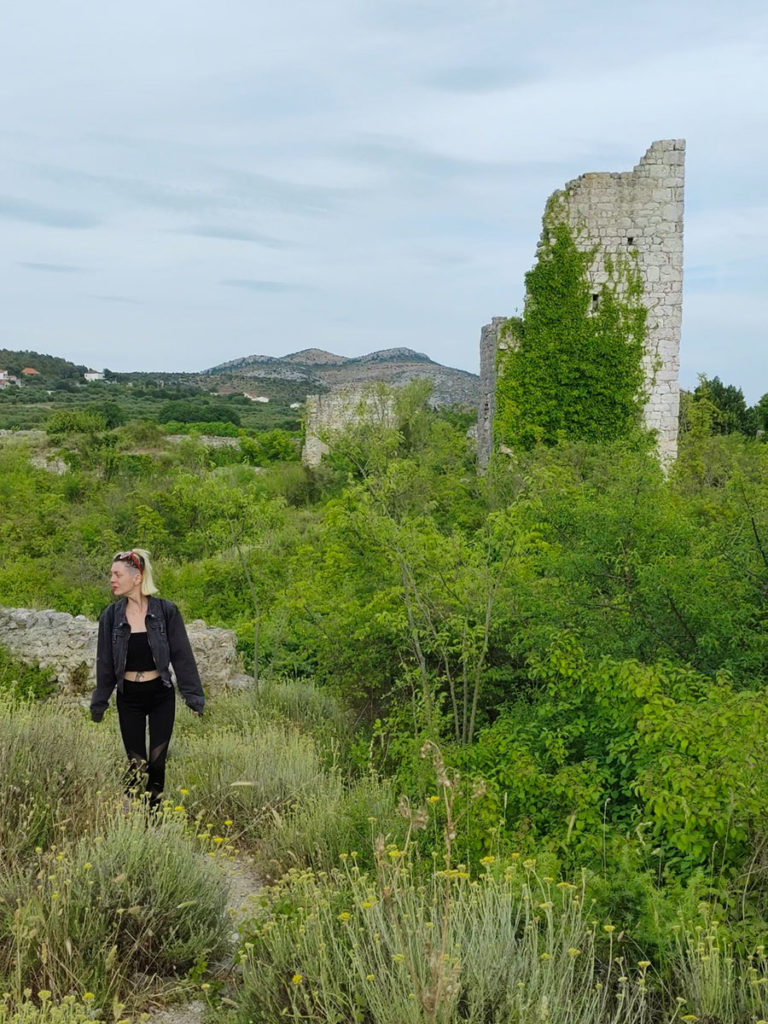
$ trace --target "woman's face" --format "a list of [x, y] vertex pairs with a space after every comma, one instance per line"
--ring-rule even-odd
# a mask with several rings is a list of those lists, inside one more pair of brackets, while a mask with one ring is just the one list
[[111, 565], [110, 582], [110, 586], [113, 593], [117, 596], [125, 596], [140, 590], [141, 580], [141, 574], [131, 566], [128, 566], [125, 561], [116, 561]]

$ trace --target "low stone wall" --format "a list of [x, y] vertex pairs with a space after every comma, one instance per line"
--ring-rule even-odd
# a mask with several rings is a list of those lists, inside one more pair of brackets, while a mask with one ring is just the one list
[[[95, 686], [95, 666], [98, 624], [86, 617], [53, 611], [0, 607], [0, 644], [21, 661], [54, 670], [60, 687], [66, 691], [85, 691]], [[240, 671], [236, 649], [236, 634], [230, 630], [206, 626], [202, 619], [187, 623], [187, 631], [206, 692], [212, 694], [227, 688]]]

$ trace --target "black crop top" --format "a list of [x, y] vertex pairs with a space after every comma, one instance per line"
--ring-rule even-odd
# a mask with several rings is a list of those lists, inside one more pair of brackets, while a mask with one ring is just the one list
[[128, 641], [127, 655], [125, 667], [125, 671], [140, 672], [155, 670], [156, 666], [153, 657], [148, 640], [147, 632], [131, 632]]

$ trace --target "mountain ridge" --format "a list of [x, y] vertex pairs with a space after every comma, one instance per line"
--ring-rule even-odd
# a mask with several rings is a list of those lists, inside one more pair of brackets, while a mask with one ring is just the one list
[[271, 356], [256, 354], [240, 357], [211, 367], [201, 372], [208, 374], [225, 372], [235, 368], [243, 368], [256, 364], [266, 364], [285, 363], [307, 365], [340, 365], [352, 363], [385, 362], [392, 360], [410, 360], [430, 363], [436, 366], [441, 365], [425, 354], [406, 347], [395, 347], [376, 351], [360, 356], [342, 356], [317, 348], [308, 348], [281, 356]]
[[[433, 384], [432, 400], [435, 405], [463, 405], [475, 407], [479, 399], [479, 378], [477, 374], [439, 364], [425, 354], [406, 347], [393, 347], [350, 358], [312, 347], [280, 356], [255, 354], [237, 358], [202, 371], [105, 371], [109, 380], [140, 383], [150, 381], [193, 385], [208, 390], [214, 388], [221, 394], [252, 393], [258, 388], [259, 394], [285, 404], [303, 401], [308, 395], [326, 392], [341, 387], [362, 387], [380, 381], [396, 388], [417, 379], [429, 379]], [[0, 369], [11, 371], [26, 365], [33, 366], [42, 373], [24, 386], [55, 387], [58, 379], [66, 379], [70, 386], [87, 386], [82, 377], [87, 368], [60, 357], [53, 357], [28, 350], [1, 349]]]
[[437, 405], [461, 405], [476, 406], [479, 398], [479, 377], [475, 374], [443, 365], [434, 361], [427, 355], [405, 347], [395, 347], [353, 357], [345, 357], [317, 348], [308, 348], [279, 357], [254, 354], [219, 364], [203, 372], [200, 377], [226, 378], [228, 387], [245, 390], [252, 387], [257, 379], [266, 392], [269, 380], [285, 382], [289, 381], [299, 389], [306, 389], [306, 394], [328, 391], [339, 387], [362, 386], [379, 381], [395, 386], [401, 386], [415, 379], [430, 379], [433, 385], [432, 401]]

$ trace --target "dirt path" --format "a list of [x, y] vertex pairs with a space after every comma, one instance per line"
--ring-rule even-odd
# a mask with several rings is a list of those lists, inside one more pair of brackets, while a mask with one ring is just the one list
[[[262, 888], [262, 883], [256, 873], [251, 860], [244, 857], [238, 857], [229, 862], [225, 868], [229, 882], [229, 895], [227, 908], [233, 923], [233, 940], [236, 939], [238, 927], [247, 916], [252, 907], [252, 898]], [[191, 1002], [152, 1012], [144, 1020], [144, 1024], [203, 1024], [205, 1014], [207, 1007], [203, 1001], [195, 1000]]]

